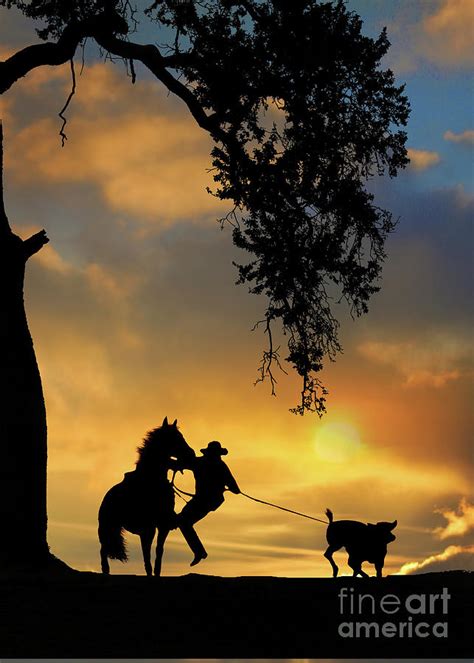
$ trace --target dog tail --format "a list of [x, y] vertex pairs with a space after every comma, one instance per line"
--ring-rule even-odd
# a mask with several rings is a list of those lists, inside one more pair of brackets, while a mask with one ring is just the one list
[[325, 512], [325, 513], [328, 518], [330, 525], [333, 521], [333, 513], [328, 507]]

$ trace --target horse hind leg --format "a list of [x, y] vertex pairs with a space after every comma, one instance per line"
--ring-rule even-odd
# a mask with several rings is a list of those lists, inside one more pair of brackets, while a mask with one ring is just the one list
[[147, 576], [152, 576], [151, 553], [151, 548], [153, 540], [155, 533], [155, 529], [151, 528], [143, 531], [140, 535], [141, 545], [144, 562], [145, 571]]
[[100, 550], [101, 567], [102, 573], [106, 574], [110, 574], [110, 567], [109, 565], [107, 552], [105, 547], [102, 543]]
[[155, 576], [160, 576], [161, 574], [162, 561], [164, 549], [165, 542], [170, 530], [169, 528], [159, 528], [158, 531], [155, 562], [154, 573]]

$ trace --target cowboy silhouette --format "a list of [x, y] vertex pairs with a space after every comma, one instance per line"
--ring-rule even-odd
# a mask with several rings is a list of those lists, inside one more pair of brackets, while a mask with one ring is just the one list
[[178, 516], [178, 525], [186, 541], [194, 554], [194, 559], [189, 566], [194, 566], [207, 557], [207, 553], [193, 526], [197, 522], [203, 518], [211, 511], [215, 511], [224, 501], [224, 491], [227, 489], [238, 495], [240, 490], [230, 470], [221, 457], [229, 452], [217, 441], [211, 441], [206, 448], [200, 450], [203, 455], [195, 459], [191, 468], [195, 478], [195, 494]]

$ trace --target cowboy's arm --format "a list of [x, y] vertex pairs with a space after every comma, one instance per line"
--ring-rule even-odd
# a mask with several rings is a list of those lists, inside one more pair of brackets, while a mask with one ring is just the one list
[[225, 480], [225, 484], [228, 489], [232, 492], [236, 494], [238, 494], [241, 492], [239, 487], [229, 468], [226, 466]]

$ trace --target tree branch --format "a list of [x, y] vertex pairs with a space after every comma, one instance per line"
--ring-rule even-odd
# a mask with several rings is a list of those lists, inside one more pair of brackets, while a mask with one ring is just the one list
[[78, 25], [73, 26], [68, 26], [61, 37], [56, 44], [50, 42], [46, 43], [29, 46], [19, 51], [3, 62], [0, 62], [0, 94], [6, 92], [15, 82], [35, 68], [45, 65], [60, 65], [71, 60], [80, 41], [85, 36]]
[[64, 131], [67, 123], [67, 119], [64, 113], [68, 108], [71, 101], [76, 91], [76, 77], [75, 72], [74, 61], [72, 58], [70, 62], [71, 69], [72, 83], [72, 87], [69, 95], [66, 101], [64, 106], [58, 114], [63, 122], [59, 133], [62, 141], [62, 146], [63, 148], [68, 137]]
[[70, 23], [64, 30], [57, 43], [50, 42], [29, 46], [19, 51], [3, 62], [0, 62], [0, 94], [4, 93], [18, 80], [37, 67], [45, 65], [55, 66], [63, 64], [72, 59], [79, 43], [86, 37], [96, 37], [102, 33], [113, 34], [117, 33], [126, 34], [128, 30], [127, 22], [115, 12], [107, 11], [84, 21]]
[[247, 12], [250, 16], [255, 22], [259, 21], [262, 17], [261, 13], [258, 11], [257, 7], [252, 4], [253, 3], [246, 0], [240, 0], [232, 4], [238, 6], [242, 6]]
[[281, 371], [286, 374], [287, 373], [280, 363], [279, 354], [279, 347], [274, 349], [273, 344], [273, 340], [271, 328], [271, 318], [267, 316], [265, 321], [260, 321], [255, 324], [252, 330], [253, 331], [262, 323], [266, 321], [265, 332], [268, 336], [268, 350], [264, 350], [259, 370], [258, 368], [259, 376], [254, 385], [264, 381], [267, 378], [269, 378], [273, 396], [276, 396], [276, 392], [275, 388], [277, 381], [273, 373], [272, 367], [274, 362]]
[[[220, 127], [215, 114], [207, 115], [191, 90], [178, 80], [166, 68], [170, 66], [176, 66], [179, 62], [179, 55], [174, 55], [167, 58], [162, 56], [158, 48], [153, 45], [143, 45], [120, 39], [110, 34], [103, 33], [94, 36], [96, 40], [101, 47], [113, 54], [128, 60], [139, 60], [172, 92], [184, 101], [198, 125], [223, 142], [227, 142], [228, 136]], [[187, 60], [189, 54], [183, 54]]]
[[56, 66], [71, 61], [78, 45], [86, 37], [93, 37], [101, 47], [112, 54], [130, 61], [139, 60], [171, 91], [185, 102], [199, 126], [207, 131], [214, 137], [223, 142], [228, 142], [228, 136], [220, 127], [215, 114], [208, 115], [204, 110], [190, 89], [178, 80], [168, 71], [166, 67], [176, 67], [189, 61], [192, 55], [188, 53], [174, 54], [165, 58], [155, 45], [142, 45], [117, 38], [115, 34], [125, 34], [129, 31], [126, 21], [115, 12], [107, 11], [91, 19], [69, 24], [56, 44], [51, 42], [26, 47], [0, 64], [0, 95], [8, 90], [15, 82], [35, 68], [45, 65]]
[[46, 236], [46, 232], [44, 229], [42, 230], [23, 241], [23, 248], [26, 261], [33, 255], [39, 251], [45, 244], [49, 242], [49, 238]]

